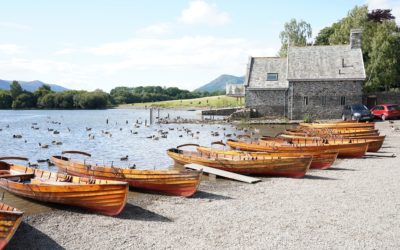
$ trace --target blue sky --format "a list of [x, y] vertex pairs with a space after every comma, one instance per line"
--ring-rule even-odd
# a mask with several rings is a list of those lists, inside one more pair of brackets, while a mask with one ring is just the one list
[[280, 46], [279, 34], [285, 22], [293, 18], [305, 20], [312, 25], [314, 36], [323, 28], [342, 18], [356, 5], [369, 4], [370, 8], [392, 8], [394, 14], [400, 16], [400, 0], [378, 0], [294, 1], [284, 0], [276, 1], [202, 0], [134, 1], [124, 0], [48, 1], [44, 0], [30, 1], [12, 0], [6, 1], [2, 0], [0, 22], [0, 79], [37, 80], [59, 84], [72, 89], [81, 89], [92, 90], [99, 88], [108, 91], [116, 86], [129, 86], [150, 85], [173, 86], [192, 90], [222, 74], [244, 75], [249, 56], [275, 56]]

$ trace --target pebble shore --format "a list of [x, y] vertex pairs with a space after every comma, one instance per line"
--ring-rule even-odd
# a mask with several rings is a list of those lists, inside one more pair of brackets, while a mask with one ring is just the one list
[[[7, 249], [400, 249], [400, 132], [394, 129], [400, 127], [400, 121], [396, 121], [392, 124], [386, 121], [376, 123], [381, 134], [388, 135], [379, 153], [369, 153], [362, 159], [339, 159], [330, 170], [311, 170], [304, 179], [276, 178], [262, 178], [262, 182], [255, 184], [247, 184], [226, 180], [204, 180], [200, 186], [199, 191], [193, 198], [170, 197], [152, 194], [131, 195], [124, 211], [118, 217], [109, 217], [88, 213], [79, 209], [54, 207], [51, 211], [24, 217], [24, 221], [9, 244]], [[393, 153], [398, 157], [390, 157]]]

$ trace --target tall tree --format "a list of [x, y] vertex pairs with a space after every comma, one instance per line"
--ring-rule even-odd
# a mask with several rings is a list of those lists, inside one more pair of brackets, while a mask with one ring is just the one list
[[284, 29], [280, 34], [281, 43], [281, 47], [279, 53], [280, 57], [286, 57], [287, 55], [288, 44], [290, 43], [290, 46], [306, 46], [307, 44], [307, 39], [311, 38], [312, 34], [312, 29], [310, 24], [302, 20], [298, 21], [295, 19], [291, 19], [290, 21], [285, 23], [284, 28]]
[[10, 92], [5, 90], [0, 90], [0, 109], [10, 109], [12, 104], [12, 98]]
[[369, 51], [369, 61], [367, 65], [367, 70], [368, 76], [366, 86], [368, 90], [383, 90], [388, 91], [391, 87], [395, 87], [395, 83], [399, 80], [400, 70], [399, 72], [400, 56], [400, 38], [394, 31], [396, 28], [396, 24], [391, 21], [383, 21], [382, 24], [377, 27], [371, 42], [371, 51]]
[[396, 18], [391, 14], [391, 9], [374, 9], [376, 10], [372, 10], [369, 14], [368, 12], [368, 20], [370, 21], [382, 23], [385, 20], [392, 20]]
[[14, 99], [23, 92], [22, 86], [18, 83], [19, 82], [14, 80], [10, 85], [10, 92], [13, 99]]

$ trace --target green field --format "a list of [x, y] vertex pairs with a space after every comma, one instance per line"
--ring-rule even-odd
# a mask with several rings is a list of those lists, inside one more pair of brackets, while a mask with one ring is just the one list
[[219, 96], [214, 96], [199, 98], [192, 99], [176, 100], [168, 101], [154, 102], [142, 103], [128, 104], [135, 107], [154, 106], [152, 107], [175, 108], [212, 108], [235, 107], [240, 107], [244, 105], [244, 98], [229, 97], [224, 95]]

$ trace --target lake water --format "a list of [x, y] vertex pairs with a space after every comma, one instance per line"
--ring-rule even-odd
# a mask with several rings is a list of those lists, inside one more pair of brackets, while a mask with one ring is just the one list
[[[147, 169], [166, 169], [173, 163], [166, 153], [167, 149], [184, 143], [195, 143], [207, 146], [213, 141], [227, 139], [223, 134], [238, 134], [243, 133], [231, 125], [173, 124], [154, 124], [150, 126], [145, 126], [145, 120], [149, 121], [149, 110], [139, 109], [110, 109], [108, 110], [34, 110], [14, 111], [10, 110], [0, 111], [0, 135], [2, 139], [0, 146], [0, 155], [24, 156], [29, 158], [31, 163], [36, 163], [38, 159], [48, 159], [52, 155], [60, 154], [64, 150], [78, 150], [87, 152], [92, 154], [92, 158], [100, 162], [114, 162], [114, 165], [130, 165], [135, 164], [138, 168]], [[171, 118], [178, 117], [193, 119], [201, 119], [200, 113], [196, 111], [168, 110], [160, 110], [160, 117], [170, 116]], [[283, 129], [281, 126], [265, 127], [263, 134], [275, 134]], [[167, 138], [161, 138], [159, 130], [168, 131]], [[125, 162], [118, 162], [120, 158], [128, 155], [129, 160]], [[41, 148], [38, 143], [50, 145], [47, 149]], [[220, 136], [211, 136], [211, 131], [218, 131]], [[195, 135], [187, 134], [183, 129], [190, 129]], [[153, 135], [160, 138], [157, 140], [146, 138]], [[41, 164], [39, 168], [47, 169], [47, 164]], [[13, 135], [22, 135], [21, 139], [13, 138]], [[56, 145], [51, 142], [62, 142], [62, 145]], [[143, 123], [135, 127], [136, 121]], [[55, 166], [49, 169], [56, 171]], [[53, 134], [57, 130], [60, 134]], [[85, 128], [91, 128], [90, 132]]]
[[[227, 124], [223, 125], [197, 124], [155, 124], [145, 127], [145, 120], [149, 121], [149, 110], [139, 109], [112, 109], [108, 110], [26, 110], [20, 111], [6, 110], [0, 111], [0, 135], [2, 139], [0, 145], [0, 156], [24, 156], [30, 159], [30, 163], [35, 163], [40, 159], [47, 159], [54, 155], [58, 155], [64, 150], [81, 150], [92, 154], [92, 158], [99, 162], [111, 163], [115, 166], [127, 167], [135, 164], [138, 169], [165, 169], [173, 165], [173, 161], [166, 155], [166, 150], [181, 144], [192, 143], [209, 146], [212, 141], [228, 139], [223, 134], [243, 134], [240, 128]], [[21, 208], [25, 207], [25, 211], [34, 213], [42, 210], [44, 206], [17, 198], [7, 193], [4, 201]], [[183, 118], [194, 119], [202, 119], [199, 111], [166, 110], [160, 110], [160, 117], [166, 117], [175, 118], [179, 116]], [[256, 130], [265, 135], [274, 135], [283, 130], [286, 126], [253, 126], [248, 132]], [[56, 167], [48, 167], [46, 163], [40, 163], [39, 168], [57, 171]], [[160, 136], [159, 130], [168, 131], [166, 139]], [[128, 155], [128, 161], [121, 162], [120, 158]], [[212, 136], [211, 131], [218, 131], [220, 136]], [[146, 138], [154, 135], [160, 139], [157, 140]], [[40, 147], [39, 143], [48, 145], [48, 149]], [[188, 134], [185, 129], [191, 130], [195, 135]], [[13, 135], [21, 135], [23, 138], [13, 138]], [[51, 142], [62, 142], [62, 145], [56, 145]], [[136, 122], [143, 123], [136, 126]], [[54, 130], [60, 132], [54, 134]]]

